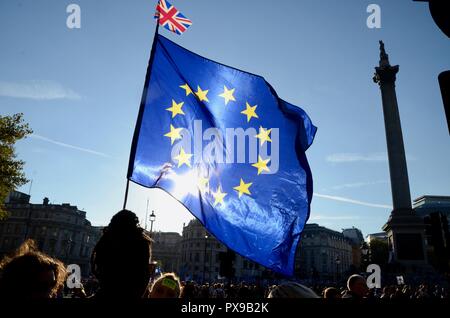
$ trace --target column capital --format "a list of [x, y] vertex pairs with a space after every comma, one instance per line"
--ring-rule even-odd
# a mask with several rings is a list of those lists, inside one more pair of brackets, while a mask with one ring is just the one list
[[380, 85], [384, 83], [390, 83], [390, 82], [394, 83], [396, 79], [396, 74], [398, 73], [399, 69], [399, 65], [392, 66], [388, 65], [389, 66], [381, 66], [375, 67], [375, 72], [373, 78], [374, 82], [379, 84]]

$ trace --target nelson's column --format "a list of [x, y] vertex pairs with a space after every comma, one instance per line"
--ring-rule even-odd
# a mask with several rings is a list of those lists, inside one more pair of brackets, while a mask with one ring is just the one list
[[426, 265], [426, 259], [424, 233], [424, 224], [422, 218], [418, 217], [412, 208], [406, 160], [400, 120], [397, 102], [395, 87], [396, 74], [399, 69], [399, 65], [391, 66], [382, 41], [380, 41], [380, 57], [379, 66], [375, 68], [374, 82], [379, 84], [381, 92], [386, 135], [393, 205], [393, 209], [387, 223], [383, 226], [383, 230], [387, 233], [390, 252], [390, 262], [397, 263], [408, 266], [415, 265]]

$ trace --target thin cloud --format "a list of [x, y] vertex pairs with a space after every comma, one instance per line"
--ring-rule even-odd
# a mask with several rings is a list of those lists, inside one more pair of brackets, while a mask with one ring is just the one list
[[309, 220], [314, 220], [312, 221], [318, 220], [316, 221], [323, 220], [355, 220], [360, 218], [357, 216], [333, 216], [317, 215], [313, 215], [311, 216], [310, 216]]
[[336, 201], [349, 203], [359, 205], [377, 208], [388, 209], [392, 209], [392, 206], [380, 204], [371, 203], [352, 199], [338, 196], [325, 195], [323, 194], [313, 193], [314, 196], [317, 197]]
[[42, 140], [59, 146], [68, 148], [72, 149], [91, 154], [103, 157], [110, 158], [110, 156], [104, 153], [85, 148], [80, 147], [61, 142], [36, 134], [31, 134], [29, 137], [36, 139]]
[[[367, 154], [357, 153], [337, 153], [326, 156], [326, 161], [333, 163], [341, 163], [364, 162], [388, 162], [388, 157], [387, 153], [371, 153]], [[406, 154], [407, 161], [411, 161], [418, 160], [414, 156]]]
[[379, 180], [381, 181], [366, 182], [362, 182], [350, 183], [332, 186], [331, 189], [337, 190], [347, 188], [357, 188], [371, 185], [382, 184], [386, 184], [389, 182], [385, 180]]
[[67, 99], [76, 100], [82, 97], [70, 89], [65, 87], [59, 83], [53, 81], [37, 80], [30, 80], [32, 81], [14, 82], [6, 82], [0, 81], [0, 96], [17, 98], [21, 98], [37, 100], [48, 100]]
[[352, 153], [336, 153], [330, 155], [326, 157], [326, 161], [334, 163], [355, 162], [359, 162], [363, 161], [368, 162], [380, 162], [387, 161], [387, 154], [385, 153], [374, 153], [370, 154]]

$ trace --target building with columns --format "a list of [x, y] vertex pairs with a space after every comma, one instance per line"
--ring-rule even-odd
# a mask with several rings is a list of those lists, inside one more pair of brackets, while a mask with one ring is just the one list
[[[296, 278], [310, 278], [315, 274], [317, 278], [334, 280], [338, 278], [344, 278], [353, 264], [353, 241], [339, 232], [314, 224], [306, 224], [296, 255], [295, 274]], [[184, 227], [180, 246], [181, 254], [179, 272], [181, 279], [192, 279], [196, 281], [215, 281], [219, 277], [220, 265], [220, 254], [227, 251], [226, 247], [206, 231], [197, 219], [191, 221]], [[267, 271], [264, 267], [237, 254], [233, 263], [236, 280], [254, 281], [256, 279], [264, 277]], [[351, 233], [357, 236], [356, 240], [360, 238], [357, 233]]]
[[413, 208], [416, 214], [424, 220], [427, 246], [426, 254], [428, 259], [429, 264], [439, 271], [444, 272], [450, 272], [450, 196], [424, 195], [413, 200]]
[[361, 231], [358, 229], [354, 227], [346, 229], [342, 229], [342, 234], [348, 239], [350, 240], [352, 247], [352, 264], [355, 269], [359, 269], [361, 267], [362, 261], [362, 257], [361, 248], [364, 242], [364, 238]]
[[[179, 269], [179, 274], [182, 279], [191, 279], [199, 282], [204, 281], [217, 281], [220, 275], [220, 254], [226, 252], [227, 248], [206, 230], [198, 220], [194, 219], [189, 222], [187, 226], [183, 226], [181, 245], [181, 259]], [[261, 277], [264, 269], [261, 265], [255, 263], [237, 254], [233, 263], [235, 274], [235, 279], [240, 280], [251, 281], [258, 277]]]
[[152, 261], [156, 261], [162, 272], [178, 272], [181, 253], [180, 243], [181, 244], [182, 237], [179, 233], [175, 232], [154, 232], [150, 234], [152, 241]]
[[6, 219], [0, 221], [0, 258], [12, 252], [23, 243], [25, 239], [34, 239], [37, 243], [40, 250], [47, 254], [60, 260], [66, 264], [78, 264], [84, 277], [90, 274], [90, 257], [94, 247], [101, 235], [101, 228], [92, 226], [90, 222], [86, 219], [86, 212], [78, 209], [78, 208], [67, 203], [59, 204], [51, 204], [46, 197], [41, 204], [36, 204], [30, 203], [30, 196], [21, 192], [13, 191], [9, 196], [5, 204], [6, 209], [9, 215]]
[[371, 242], [375, 240], [379, 240], [382, 241], [387, 242], [388, 240], [387, 234], [384, 232], [380, 232], [376, 233], [372, 233], [367, 235], [366, 238], [366, 242], [370, 245]]
[[295, 266], [295, 275], [300, 278], [310, 278], [336, 280], [344, 278], [353, 263], [352, 245], [352, 241], [339, 232], [326, 228], [313, 223], [311, 224], [306, 224], [302, 234], [302, 238], [297, 250]]
[[433, 213], [439, 213], [445, 217], [449, 226], [448, 229], [450, 232], [450, 196], [423, 195], [417, 198], [413, 201], [413, 208], [416, 214], [421, 217], [424, 218], [431, 215]]

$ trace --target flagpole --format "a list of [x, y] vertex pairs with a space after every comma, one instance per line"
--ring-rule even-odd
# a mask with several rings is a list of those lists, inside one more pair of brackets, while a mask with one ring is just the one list
[[[157, 21], [156, 26], [154, 38], [155, 36], [155, 39], [158, 34], [160, 22], [159, 24], [160, 16], [160, 14], [158, 14], [158, 17], [156, 23]], [[159, 0], [158, 3], [159, 5]]]
[[154, 53], [156, 45], [159, 28], [159, 17], [158, 15], [154, 36], [151, 52], [148, 65], [145, 81], [140, 107], [134, 133], [131, 147], [130, 152], [130, 156], [128, 169], [127, 176], [127, 180], [124, 198], [123, 209], [126, 209], [130, 179], [133, 166], [136, 148], [139, 132], [139, 128], [142, 120], [143, 112], [145, 105], [145, 101], [149, 84], [152, 64], [153, 64]]
[[129, 184], [130, 182], [128, 178], [127, 179], [127, 180], [125, 192], [123, 207], [123, 210], [127, 209], [126, 208], [128, 193], [129, 188]]

